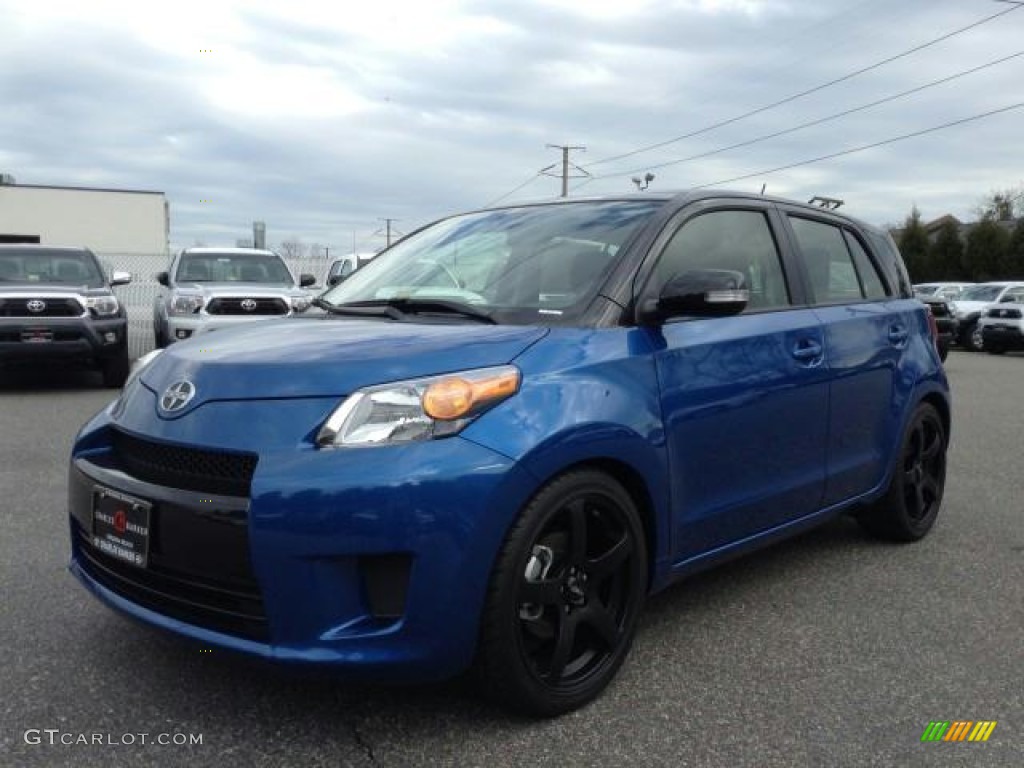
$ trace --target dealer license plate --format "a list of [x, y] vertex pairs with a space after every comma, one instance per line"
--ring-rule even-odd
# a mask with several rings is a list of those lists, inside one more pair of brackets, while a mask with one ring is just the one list
[[141, 499], [102, 487], [95, 487], [93, 495], [93, 511], [92, 544], [94, 548], [109, 556], [138, 567], [146, 567], [148, 558], [151, 504]]

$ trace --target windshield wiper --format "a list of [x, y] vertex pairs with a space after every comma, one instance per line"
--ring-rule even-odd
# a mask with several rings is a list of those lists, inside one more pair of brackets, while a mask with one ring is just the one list
[[384, 315], [397, 320], [403, 319], [409, 315], [422, 314], [439, 314], [460, 316], [490, 324], [496, 324], [496, 320], [487, 312], [462, 302], [432, 298], [395, 297], [397, 298], [353, 301], [340, 304], [333, 304], [319, 298], [312, 303], [317, 306], [333, 314], [341, 314], [369, 316], [377, 316]]
[[312, 300], [312, 305], [322, 309], [331, 314], [368, 317], [388, 317], [394, 320], [402, 320], [406, 315], [399, 310], [388, 306], [373, 305], [369, 306], [349, 305], [336, 305], [318, 297]]

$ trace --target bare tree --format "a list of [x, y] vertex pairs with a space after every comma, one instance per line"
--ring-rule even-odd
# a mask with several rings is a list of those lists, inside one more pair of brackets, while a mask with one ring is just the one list
[[302, 257], [305, 250], [304, 244], [297, 237], [284, 240], [280, 244], [279, 249], [282, 257], [296, 259]]
[[308, 248], [308, 254], [309, 258], [314, 259], [318, 259], [324, 257], [324, 247], [319, 243], [311, 243]]
[[1018, 187], [1001, 190], [995, 190], [984, 197], [975, 210], [980, 220], [1003, 221], [1012, 221], [1024, 208], [1024, 188]]

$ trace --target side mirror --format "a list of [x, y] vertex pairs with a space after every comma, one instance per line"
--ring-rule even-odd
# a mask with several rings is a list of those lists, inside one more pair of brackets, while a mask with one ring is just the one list
[[128, 284], [131, 282], [132, 278], [130, 273], [125, 271], [113, 271], [111, 274], [111, 280], [110, 282], [111, 286], [116, 286]]
[[327, 279], [327, 284], [330, 288], [341, 282], [346, 278], [340, 274], [332, 275]]
[[704, 270], [691, 270], [675, 276], [666, 283], [657, 300], [648, 300], [641, 309], [641, 319], [656, 323], [673, 317], [687, 316], [702, 317], [723, 317], [738, 314], [745, 309], [749, 300], [749, 293], [743, 273], [731, 270]]
[[305, 287], [310, 286], [315, 284], [316, 280], [315, 276], [311, 274], [307, 273], [300, 274], [299, 283], [300, 287]]
[[156, 279], [159, 284], [166, 287], [169, 287], [169, 276], [167, 271], [163, 271], [156, 274]]

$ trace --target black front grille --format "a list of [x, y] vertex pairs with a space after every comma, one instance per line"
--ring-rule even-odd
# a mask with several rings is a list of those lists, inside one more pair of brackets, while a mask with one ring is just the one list
[[283, 315], [288, 313], [289, 309], [288, 305], [282, 298], [243, 298], [212, 298], [207, 306], [207, 313], [217, 315]]
[[126, 473], [140, 480], [162, 486], [209, 493], [243, 497], [250, 496], [252, 478], [259, 458], [252, 454], [200, 449], [157, 443], [114, 430], [112, 442], [114, 458]]
[[991, 318], [1021, 319], [1022, 315], [1021, 310], [1014, 308], [994, 308], [987, 311], [987, 316]]
[[47, 317], [77, 317], [83, 315], [83, 308], [80, 302], [73, 298], [42, 298], [29, 296], [25, 297], [0, 299], [0, 317], [38, 318]]
[[147, 568], [139, 568], [110, 557], [92, 546], [88, 532], [76, 520], [74, 527], [80, 555], [79, 563], [85, 572], [103, 586], [137, 604], [167, 616], [216, 631], [260, 641], [269, 640], [268, 623], [260, 590], [254, 579], [245, 583], [226, 583], [179, 570], [161, 562], [159, 555], [151, 554]]

